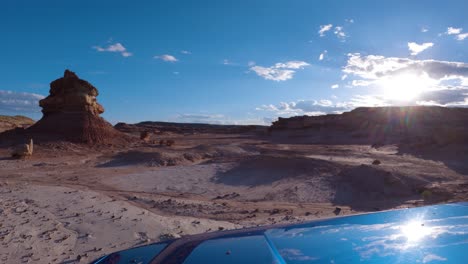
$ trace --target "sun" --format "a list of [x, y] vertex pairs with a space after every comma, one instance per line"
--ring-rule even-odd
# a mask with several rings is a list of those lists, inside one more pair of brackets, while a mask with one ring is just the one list
[[383, 90], [383, 95], [386, 99], [400, 101], [408, 101], [412, 100], [416, 98], [423, 92], [431, 87], [433, 83], [429, 77], [425, 74], [421, 75], [411, 74], [402, 74], [384, 78], [380, 81], [380, 85]]

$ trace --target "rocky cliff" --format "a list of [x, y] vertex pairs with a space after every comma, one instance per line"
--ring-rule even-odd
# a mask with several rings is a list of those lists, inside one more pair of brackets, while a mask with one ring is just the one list
[[442, 145], [452, 143], [468, 143], [468, 108], [451, 108], [432, 106], [410, 106], [408, 107], [361, 107], [345, 113], [320, 116], [300, 116], [288, 118], [280, 118], [269, 127], [272, 134], [289, 137], [308, 137], [317, 142], [358, 142], [375, 144], [384, 143], [401, 143], [408, 142], [422, 144], [437, 144]]

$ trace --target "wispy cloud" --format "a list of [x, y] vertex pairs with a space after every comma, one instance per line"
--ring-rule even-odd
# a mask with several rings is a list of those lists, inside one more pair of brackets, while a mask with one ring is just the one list
[[462, 34], [458, 34], [456, 37], [456, 39], [461, 41], [468, 37], [468, 33], [464, 33]]
[[424, 263], [428, 263], [434, 261], [447, 261], [447, 258], [442, 257], [434, 254], [429, 254], [425, 255], [422, 261]]
[[344, 41], [347, 36], [344, 31], [342, 26], [336, 26], [334, 32], [334, 33], [340, 40]]
[[162, 55], [154, 56], [154, 59], [158, 59], [162, 60], [166, 62], [177, 62], [178, 60], [177, 58], [172, 55], [166, 54]]
[[[367, 86], [373, 88], [378, 88], [392, 80], [407, 76], [409, 76], [413, 79], [406, 81], [416, 81], [424, 86], [420, 95], [404, 103], [409, 105], [428, 104], [432, 104], [444, 106], [463, 106], [468, 105], [468, 63], [431, 60], [414, 60], [406, 58], [386, 57], [373, 55], [363, 56], [357, 54], [349, 54], [347, 65], [343, 68], [343, 72], [353, 77], [350, 83], [354, 86]], [[385, 105], [397, 105], [402, 103], [386, 99], [373, 96], [372, 98], [364, 98], [376, 104]]]
[[266, 105], [262, 105], [256, 108], [257, 111], [263, 111], [273, 113], [274, 116], [280, 116], [285, 117], [301, 115], [323, 115], [329, 113], [335, 113], [344, 111], [350, 109], [350, 106], [346, 105], [333, 103], [332, 101], [324, 99], [320, 100], [301, 100], [290, 102], [281, 102], [276, 105], [272, 104]]
[[337, 84], [335, 84], [331, 86], [331, 89], [335, 89], [339, 88], [339, 85]]
[[422, 27], [421, 30], [422, 33], [425, 33], [429, 31], [430, 30], [426, 27]]
[[456, 35], [461, 33], [463, 29], [461, 28], [448, 27], [446, 33], [446, 34], [451, 35]]
[[297, 69], [301, 69], [305, 67], [311, 65], [306, 62], [302, 61], [290, 61], [283, 63], [277, 63], [274, 65], [269, 67], [255, 66], [251, 67], [250, 70], [254, 71], [258, 76], [262, 77], [267, 80], [280, 81], [285, 81], [292, 78]]
[[191, 52], [186, 50], [182, 50], [181, 52], [180, 50], [180, 53], [188, 55], [189, 54], [193, 54]]
[[38, 101], [46, 97], [42, 95], [33, 93], [20, 92], [16, 92], [7, 90], [0, 90], [0, 111], [10, 112], [27, 113], [32, 113], [39, 112], [40, 109]]
[[328, 24], [326, 25], [320, 25], [320, 29], [319, 29], [318, 33], [320, 37], [324, 37], [326, 32], [332, 29], [333, 25], [332, 24]]
[[363, 56], [358, 53], [348, 54], [348, 59], [347, 64], [343, 69], [343, 73], [350, 74], [369, 80], [374, 80], [388, 76], [408, 73], [417, 75], [426, 74], [431, 78], [435, 80], [441, 81], [445, 79], [457, 79], [468, 78], [468, 63], [432, 60], [414, 60], [406, 58], [388, 57], [373, 55]]
[[119, 53], [124, 57], [129, 57], [133, 55], [132, 53], [128, 52], [126, 48], [120, 43], [114, 43], [116, 44], [111, 44], [106, 47], [97, 46], [93, 46], [93, 48], [99, 52], [110, 52]]
[[434, 44], [429, 42], [427, 43], [418, 44], [414, 42], [408, 42], [408, 48], [411, 53], [411, 55], [416, 55], [429, 48], [434, 46]]
[[468, 33], [462, 33], [463, 29], [464, 28], [460, 28], [448, 27], [446, 33], [448, 35], [455, 35], [455, 37], [457, 40], [462, 41], [468, 37]]
[[325, 50], [320, 54], [318, 59], [320, 60], [318, 61], [322, 61], [327, 53], [327, 50]]

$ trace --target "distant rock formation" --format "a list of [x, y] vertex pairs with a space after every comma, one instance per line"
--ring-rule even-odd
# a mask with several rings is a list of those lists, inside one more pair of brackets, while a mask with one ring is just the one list
[[53, 81], [50, 85], [50, 95], [39, 101], [39, 105], [42, 107], [43, 117], [37, 122], [26, 130], [22, 131], [18, 129], [14, 131], [15, 136], [32, 137], [41, 141], [52, 141], [61, 140], [79, 143], [98, 144], [106, 144], [121, 143], [127, 141], [129, 138], [122, 133], [114, 129], [112, 125], [99, 116], [104, 112], [104, 108], [97, 102], [98, 90], [88, 82], [79, 78], [73, 71], [66, 70], [63, 77]]
[[26, 128], [30, 126], [36, 122], [32, 119], [24, 116], [8, 116], [0, 115], [0, 132], [1, 132], [17, 128]]
[[377, 146], [384, 143], [407, 143], [425, 145], [433, 144], [442, 145], [453, 143], [468, 143], [468, 108], [450, 108], [434, 106], [409, 106], [407, 107], [361, 107], [342, 114], [334, 114], [319, 116], [299, 116], [288, 118], [280, 118], [270, 126], [270, 133], [274, 136], [293, 138], [300, 140], [307, 138], [310, 142], [337, 143], [369, 143]]
[[156, 134], [165, 133], [167, 132], [181, 134], [207, 133], [220, 134], [236, 134], [249, 133], [263, 135], [267, 133], [268, 126], [252, 125], [221, 125], [213, 124], [189, 123], [156, 122], [147, 121], [135, 124], [117, 123], [114, 127], [118, 130], [127, 133], [134, 133], [148, 131], [152, 131]]

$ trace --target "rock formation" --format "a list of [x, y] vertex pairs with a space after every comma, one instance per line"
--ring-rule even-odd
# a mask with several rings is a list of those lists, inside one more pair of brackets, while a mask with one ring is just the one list
[[1, 132], [17, 128], [26, 128], [30, 126], [36, 122], [32, 119], [24, 116], [8, 116], [0, 115], [0, 132]]
[[24, 136], [37, 138], [41, 141], [47, 141], [64, 140], [78, 143], [99, 144], [110, 144], [124, 142], [128, 138], [120, 132], [114, 129], [112, 125], [99, 116], [104, 112], [104, 108], [97, 102], [96, 98], [99, 94], [97, 89], [87, 81], [81, 79], [73, 72], [66, 70], [63, 77], [53, 81], [50, 85], [50, 92], [49, 96], [41, 100], [39, 104], [42, 108], [43, 116], [40, 120], [23, 132], [19, 131], [15, 134], [24, 134]]
[[452, 108], [433, 106], [409, 106], [407, 107], [361, 107], [342, 114], [334, 114], [319, 116], [299, 116], [288, 118], [280, 118], [270, 126], [270, 131], [273, 136], [277, 135], [292, 138], [308, 137], [309, 141], [328, 143], [326, 142], [341, 143], [366, 143], [378, 145], [382, 143], [406, 143], [425, 145], [437, 144], [442, 145], [453, 143], [468, 143], [468, 108]]

